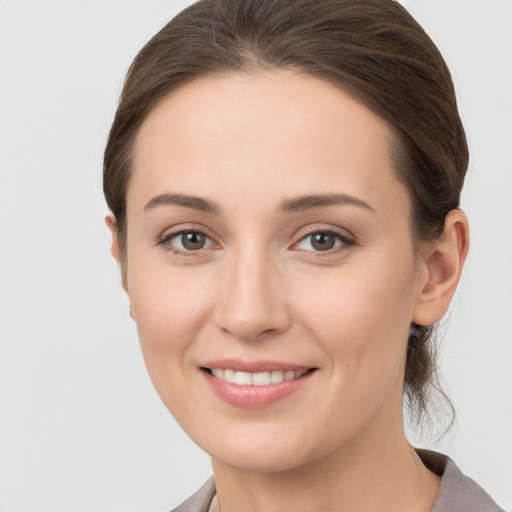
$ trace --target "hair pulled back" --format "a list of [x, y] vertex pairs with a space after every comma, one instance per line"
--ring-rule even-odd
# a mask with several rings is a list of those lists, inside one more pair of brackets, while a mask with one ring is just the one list
[[[116, 219], [118, 239], [123, 259], [126, 246], [126, 193], [130, 178], [134, 141], [140, 127], [152, 109], [173, 90], [197, 78], [236, 72], [248, 73], [266, 69], [292, 69], [327, 81], [346, 91], [387, 122], [395, 135], [396, 143], [393, 152], [397, 176], [409, 191], [412, 202], [411, 228], [415, 242], [435, 240], [442, 232], [446, 215], [459, 206], [460, 195], [468, 162], [468, 150], [464, 131], [458, 112], [454, 89], [449, 70], [436, 46], [420, 26], [399, 3], [393, 0], [200, 0], [177, 15], [142, 48], [129, 69], [104, 154], [104, 191], [107, 203]], [[435, 359], [435, 348], [432, 342], [433, 326], [417, 326], [409, 338], [404, 387], [407, 404], [418, 420], [426, 410], [432, 390], [446, 398], [438, 383]]]

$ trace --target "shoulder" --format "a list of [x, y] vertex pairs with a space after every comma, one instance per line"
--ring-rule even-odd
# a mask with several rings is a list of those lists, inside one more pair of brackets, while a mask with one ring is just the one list
[[212, 501], [216, 493], [214, 480], [212, 476], [202, 487], [179, 506], [170, 512], [208, 512]]
[[448, 457], [439, 453], [427, 450], [416, 450], [425, 465], [432, 471], [442, 477], [440, 489], [437, 497], [431, 512], [504, 512], [482, 488], [472, 479], [463, 474], [454, 462]]

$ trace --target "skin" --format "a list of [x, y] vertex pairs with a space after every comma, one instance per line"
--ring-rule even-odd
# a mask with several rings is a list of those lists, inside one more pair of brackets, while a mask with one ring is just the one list
[[[435, 244], [423, 245], [420, 255], [414, 251], [411, 235], [409, 193], [396, 177], [390, 152], [392, 133], [385, 122], [344, 92], [319, 79], [283, 71], [201, 78], [172, 93], [150, 113], [137, 136], [133, 173], [127, 195], [127, 252], [121, 265], [147, 368], [161, 399], [191, 438], [211, 456], [222, 511], [412, 511], [431, 510], [439, 485], [439, 478], [428, 471], [409, 445], [403, 431], [402, 396], [407, 341], [411, 323], [426, 325], [439, 320], [447, 309], [459, 279], [468, 246], [467, 219], [459, 209], [448, 214], [444, 233]], [[208, 361], [230, 357], [248, 361], [271, 360], [317, 368], [299, 390], [265, 407], [249, 409], [228, 404], [212, 392], [200, 367]], [[358, 200], [282, 212], [283, 201], [320, 194], [345, 194]], [[145, 209], [152, 199], [166, 193], [198, 197], [214, 202], [221, 213], [206, 212], [178, 204], [157, 204]], [[201, 230], [209, 237], [203, 249], [185, 251], [173, 232]], [[333, 249], [319, 252], [311, 243], [311, 233], [324, 230], [340, 234]], [[106, 218], [113, 235], [112, 253], [119, 259], [114, 217]]]

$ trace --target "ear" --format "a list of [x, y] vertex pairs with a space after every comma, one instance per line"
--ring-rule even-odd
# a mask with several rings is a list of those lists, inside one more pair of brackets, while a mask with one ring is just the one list
[[440, 320], [447, 311], [458, 284], [469, 247], [469, 229], [467, 217], [462, 211], [457, 209], [452, 211], [447, 215], [443, 232], [439, 238], [431, 245], [423, 256], [422, 265], [421, 280], [412, 321], [419, 325], [430, 325]]
[[105, 217], [105, 222], [111, 233], [112, 238], [111, 249], [111, 253], [118, 263], [119, 265], [120, 261], [119, 255], [120, 255], [119, 247], [117, 239], [117, 223], [114, 215], [111, 213]]
[[111, 213], [105, 217], [105, 222], [111, 233], [112, 238], [111, 249], [111, 253], [117, 262], [121, 269], [122, 285], [126, 292], [128, 292], [126, 278], [125, 266], [123, 261], [121, 261], [121, 253], [119, 245], [118, 238], [117, 222], [115, 216]]

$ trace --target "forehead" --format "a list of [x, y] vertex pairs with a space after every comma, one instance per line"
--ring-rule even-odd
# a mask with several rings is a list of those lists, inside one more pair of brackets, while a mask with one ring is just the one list
[[167, 189], [180, 192], [196, 188], [196, 195], [248, 193], [247, 187], [260, 192], [260, 198], [280, 200], [287, 195], [337, 192], [370, 196], [380, 191], [389, 196], [404, 194], [403, 185], [396, 179], [390, 153], [393, 137], [387, 123], [339, 88], [320, 79], [288, 71], [253, 74], [232, 74], [198, 79], [178, 89], [163, 100], [149, 115], [143, 124], [136, 139], [132, 180], [128, 192], [128, 205], [141, 196], [148, 198]]

